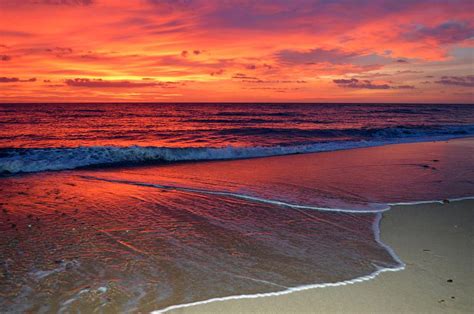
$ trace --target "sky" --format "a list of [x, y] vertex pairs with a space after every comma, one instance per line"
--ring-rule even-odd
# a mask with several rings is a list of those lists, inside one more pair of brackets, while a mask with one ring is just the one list
[[288, 102], [371, 102], [474, 103], [474, 0], [429, 1], [385, 0], [248, 1], [174, 0], [0, 0], [0, 102]]

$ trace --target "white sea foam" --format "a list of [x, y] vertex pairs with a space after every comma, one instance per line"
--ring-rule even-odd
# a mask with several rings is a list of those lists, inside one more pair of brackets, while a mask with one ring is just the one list
[[[116, 183], [129, 184], [164, 189], [169, 189], [190, 192], [234, 197], [257, 202], [270, 203], [276, 205], [299, 209], [310, 209], [322, 211], [326, 211], [356, 213], [372, 213], [376, 214], [372, 227], [375, 241], [388, 252], [398, 265], [391, 268], [379, 268], [375, 271], [367, 275], [344, 281], [328, 283], [322, 283], [292, 287], [281, 291], [264, 293], [237, 295], [209, 299], [190, 303], [174, 305], [152, 312], [156, 314], [163, 313], [176, 309], [188, 307], [221, 301], [277, 296], [310, 289], [332, 287], [348, 285], [370, 280], [385, 272], [391, 272], [403, 270], [406, 265], [395, 252], [391, 247], [384, 243], [381, 239], [380, 223], [383, 212], [389, 210], [391, 206], [410, 205], [434, 203], [443, 203], [447, 200], [434, 200], [387, 203], [383, 209], [375, 210], [358, 210], [346, 209], [324, 208], [313, 206], [304, 206], [260, 198], [246, 195], [227, 192], [206, 190], [175, 186], [154, 184], [149, 183], [107, 179], [88, 176], [82, 176], [83, 178], [95, 180], [99, 180]], [[464, 197], [446, 199], [449, 201], [459, 201], [463, 200], [474, 199], [474, 195]], [[259, 278], [247, 278], [250, 280], [259, 281]]]
[[104, 181], [114, 183], [126, 184], [170, 190], [214, 195], [232, 197], [246, 200], [254, 202], [263, 203], [292, 208], [297, 209], [305, 209], [332, 212], [355, 213], [382, 213], [389, 210], [392, 206], [411, 205], [423, 204], [440, 203], [465, 200], [474, 199], [474, 196], [470, 196], [455, 198], [451, 198], [440, 200], [426, 200], [402, 202], [384, 203], [370, 204], [375, 205], [379, 208], [362, 209], [338, 208], [323, 207], [312, 205], [308, 205], [294, 204], [277, 200], [269, 199], [243, 194], [217, 190], [210, 190], [186, 187], [185, 186], [167, 185], [135, 181], [112, 179], [90, 176], [80, 176], [85, 179]]
[[467, 135], [455, 135], [451, 134], [432, 137], [414, 137], [350, 141], [322, 142], [304, 145], [292, 146], [257, 147], [210, 147], [196, 148], [190, 147], [182, 148], [130, 146], [126, 147], [106, 146], [99, 146], [68, 148], [42, 148], [20, 149], [6, 149], [0, 159], [0, 174], [10, 174], [73, 169], [90, 166], [105, 165], [139, 164], [149, 162], [166, 162], [239, 159], [305, 153], [321, 152], [378, 146], [401, 143], [408, 143], [451, 139], [459, 137], [463, 137]]
[[[168, 312], [172, 310], [222, 301], [245, 299], [252, 299], [256, 298], [277, 296], [289, 294], [294, 292], [318, 288], [322, 288], [342, 286], [358, 283], [374, 279], [379, 275], [385, 272], [394, 272], [404, 270], [406, 265], [390, 246], [384, 243], [381, 239], [380, 222], [382, 218], [382, 213], [377, 213], [376, 219], [374, 221], [372, 226], [376, 242], [386, 250], [398, 264], [398, 266], [391, 268], [380, 268], [370, 274], [352, 279], [338, 282], [307, 285], [289, 288], [282, 291], [265, 293], [237, 295], [215, 298], [189, 303], [173, 305], [159, 310], [153, 311], [152, 314], [159, 314]], [[390, 204], [391, 206], [400, 205], [409, 205], [433, 203], [442, 203], [445, 201], [437, 200], [433, 200], [431, 201], [419, 201], [395, 203]], [[448, 199], [450, 201], [457, 201], [474, 199], [474, 196], [469, 196], [465, 197]]]
[[254, 202], [263, 203], [292, 208], [297, 209], [306, 209], [322, 211], [353, 213], [375, 213], [384, 212], [390, 208], [386, 205], [381, 205], [381, 208], [371, 209], [357, 209], [331, 208], [308, 205], [293, 204], [277, 200], [263, 198], [249, 195], [217, 190], [211, 190], [192, 188], [180, 186], [169, 185], [165, 185], [143, 182], [124, 180], [110, 179], [91, 176], [80, 176], [86, 179], [105, 181], [108, 182], [125, 184], [171, 190], [196, 193], [224, 196], [242, 199]]
[[242, 299], [250, 299], [284, 295], [299, 291], [318, 288], [322, 288], [342, 286], [358, 283], [370, 280], [375, 278], [382, 273], [400, 271], [405, 269], [405, 265], [392, 249], [387, 245], [381, 241], [380, 234], [380, 221], [382, 217], [382, 213], [377, 213], [376, 219], [374, 221], [372, 226], [376, 242], [387, 250], [387, 251], [398, 264], [398, 265], [392, 268], [380, 268], [370, 274], [352, 279], [338, 282], [314, 284], [292, 287], [282, 291], [265, 293], [238, 295], [224, 297], [214, 298], [206, 300], [183, 304], [174, 305], [158, 310], [151, 312], [154, 314], [159, 314], [168, 312], [172, 310], [215, 302]]
[[30, 276], [35, 280], [39, 280], [59, 272], [62, 272], [68, 269], [78, 268], [80, 265], [79, 261], [75, 260], [71, 260], [73, 261], [63, 261], [61, 262], [59, 267], [49, 270], [35, 270], [29, 273]]

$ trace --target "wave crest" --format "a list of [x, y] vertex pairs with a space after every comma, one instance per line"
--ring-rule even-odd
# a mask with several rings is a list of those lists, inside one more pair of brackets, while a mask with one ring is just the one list
[[428, 128], [422, 129], [402, 127], [385, 128], [376, 130], [364, 130], [372, 136], [363, 139], [353, 140], [320, 142], [302, 145], [288, 146], [235, 147], [231, 146], [225, 147], [186, 147], [182, 148], [130, 146], [126, 147], [108, 146], [100, 146], [65, 148], [13, 148], [0, 150], [0, 175], [57, 170], [66, 170], [103, 165], [123, 165], [140, 164], [154, 162], [166, 162], [237, 159], [305, 153], [320, 152], [385, 145], [389, 144], [441, 140], [474, 135], [474, 125], [466, 126], [449, 126], [442, 128]]

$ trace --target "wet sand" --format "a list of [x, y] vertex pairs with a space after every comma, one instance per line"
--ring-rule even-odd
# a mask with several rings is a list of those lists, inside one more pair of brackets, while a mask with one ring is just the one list
[[[301, 207], [314, 204], [331, 208], [386, 208], [385, 204], [405, 201], [454, 198], [473, 194], [474, 171], [472, 160], [474, 142], [471, 138], [452, 141], [394, 145], [355, 150], [240, 160], [55, 172], [6, 177], [0, 181], [0, 256], [0, 312], [136, 312], [145, 313], [175, 305], [234, 295], [276, 292], [285, 288], [320, 283], [334, 283], [370, 275], [380, 267], [397, 269], [399, 264], [373, 236], [373, 221], [381, 214], [323, 211]], [[222, 302], [185, 309], [181, 312], [279, 313], [346, 312], [423, 312], [433, 312], [446, 306], [446, 312], [465, 312], [470, 310], [466, 297], [472, 294], [472, 251], [465, 230], [472, 231], [472, 201], [452, 204], [398, 207], [386, 213], [382, 222], [382, 238], [409, 265], [406, 271], [383, 274], [369, 282], [342, 287], [309, 290], [280, 297], [262, 298], [237, 302]], [[290, 206], [278, 206], [273, 202], [251, 201], [239, 194], [294, 204]], [[463, 204], [471, 209], [456, 209]], [[456, 225], [454, 232], [447, 228]]]
[[470, 313], [474, 312], [474, 265], [473, 261], [474, 251], [473, 239], [474, 233], [474, 200], [467, 200], [441, 204], [437, 203], [406, 206], [396, 206], [384, 214], [381, 224], [381, 239], [390, 246], [406, 264], [405, 270], [397, 272], [387, 272], [370, 281], [344, 286], [308, 290], [275, 297], [224, 301], [173, 310], [168, 313]]

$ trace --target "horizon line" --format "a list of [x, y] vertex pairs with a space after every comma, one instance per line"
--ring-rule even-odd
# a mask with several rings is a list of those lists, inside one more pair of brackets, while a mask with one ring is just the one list
[[178, 102], [148, 101], [99, 101], [95, 102], [84, 101], [74, 102], [70, 101], [62, 102], [38, 102], [0, 102], [0, 105], [19, 104], [322, 104], [320, 105], [327, 104], [342, 105], [346, 104], [371, 105], [474, 105], [474, 102], [468, 103], [442, 102], [436, 103], [438, 102], [302, 102], [294, 101], [296, 102], [288, 101], [264, 102], [260, 101], [253, 102], [249, 101], [213, 101], [209, 102], [203, 101], [182, 101]]

